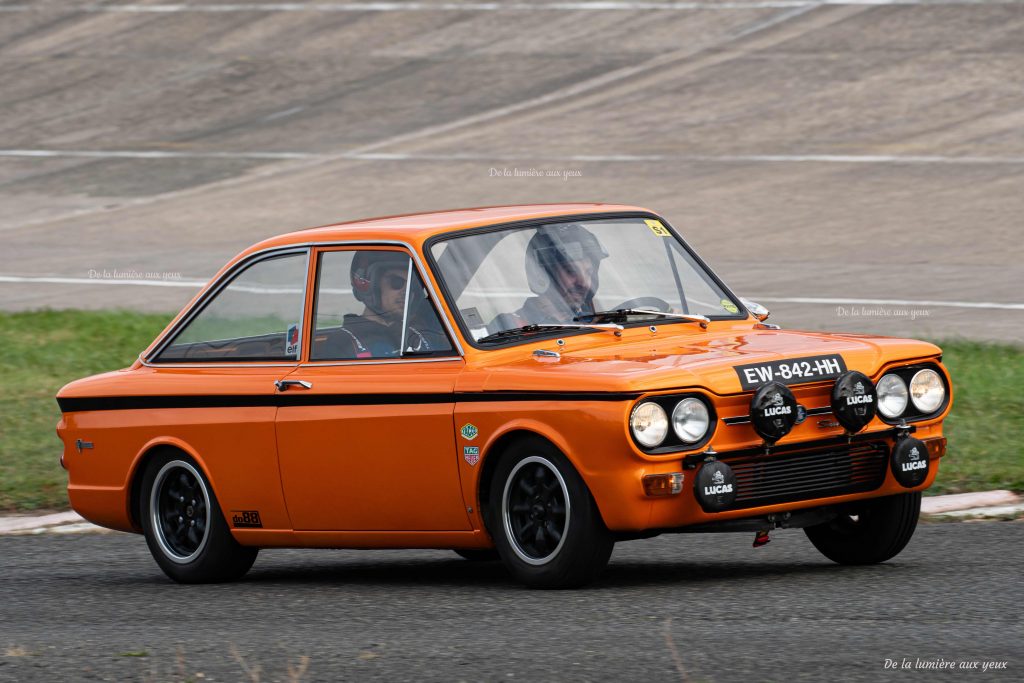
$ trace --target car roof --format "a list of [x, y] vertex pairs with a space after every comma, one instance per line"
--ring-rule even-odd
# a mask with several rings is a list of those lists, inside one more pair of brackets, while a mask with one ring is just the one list
[[565, 203], [553, 204], [513, 205], [467, 208], [433, 212], [406, 214], [356, 220], [301, 230], [280, 235], [263, 241], [246, 250], [246, 253], [276, 247], [315, 242], [330, 242], [352, 240], [398, 240], [420, 242], [434, 235], [468, 228], [542, 218], [579, 214], [632, 212], [651, 213], [642, 207], [618, 204], [596, 203]]

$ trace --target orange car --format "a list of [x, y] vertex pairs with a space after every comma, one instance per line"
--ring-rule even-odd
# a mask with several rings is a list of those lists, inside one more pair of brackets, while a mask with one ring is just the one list
[[733, 295], [660, 216], [641, 208], [597, 203], [483, 208], [365, 220], [290, 233], [253, 245], [225, 266], [129, 368], [71, 382], [58, 393], [70, 501], [75, 510], [100, 526], [143, 533], [156, 562], [174, 581], [193, 582], [236, 579], [248, 571], [261, 547], [448, 548], [469, 559], [500, 559], [516, 578], [534, 587], [581, 586], [605, 567], [615, 542], [671, 532], [754, 531], [757, 546], [777, 527], [802, 528], [822, 554], [839, 563], [880, 563], [901, 552], [915, 529], [922, 491], [932, 484], [946, 447], [941, 425], [951, 406], [951, 385], [937, 346], [919, 341], [866, 335], [787, 331], [765, 322], [767, 310]]

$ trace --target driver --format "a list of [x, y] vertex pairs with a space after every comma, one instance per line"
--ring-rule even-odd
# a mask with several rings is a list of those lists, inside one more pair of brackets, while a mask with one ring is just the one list
[[594, 235], [579, 224], [569, 223], [540, 227], [527, 245], [525, 269], [530, 288], [537, 296], [527, 299], [521, 308], [513, 313], [499, 315], [490, 326], [492, 332], [530, 324], [571, 322], [576, 317], [595, 313], [593, 298], [597, 288], [600, 262], [609, 254]]
[[360, 251], [354, 256], [350, 270], [350, 278], [354, 297], [366, 306], [361, 314], [344, 314], [342, 330], [351, 335], [356, 358], [398, 356], [401, 340], [401, 329], [405, 306], [409, 257], [404, 253], [385, 251]]

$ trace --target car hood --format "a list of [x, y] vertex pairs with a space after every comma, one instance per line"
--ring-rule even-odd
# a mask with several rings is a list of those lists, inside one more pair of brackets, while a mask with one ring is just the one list
[[[513, 360], [483, 368], [473, 383], [483, 390], [500, 391], [560, 390], [565, 391], [619, 391], [630, 392], [693, 387], [703, 387], [719, 395], [743, 391], [735, 366], [768, 361], [832, 354], [840, 354], [849, 368], [873, 376], [888, 362], [938, 356], [942, 350], [932, 344], [915, 340], [868, 335], [761, 329], [711, 331], [695, 334], [672, 334], [659, 338], [646, 331], [633, 328], [622, 338], [593, 335], [567, 337], [565, 347], [559, 349], [553, 341], [516, 348], [522, 354]], [[560, 358], [546, 358], [532, 355], [537, 348], [559, 350]]]

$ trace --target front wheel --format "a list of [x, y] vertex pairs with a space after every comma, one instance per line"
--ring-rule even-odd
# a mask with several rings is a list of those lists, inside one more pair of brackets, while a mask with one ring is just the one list
[[144, 474], [139, 515], [147, 544], [155, 560], [167, 576], [180, 583], [202, 583], [234, 580], [244, 575], [254, 563], [259, 549], [239, 545], [232, 536], [213, 492], [204, 475], [190, 458], [179, 453], [166, 453], [154, 458]]
[[880, 563], [892, 558], [902, 551], [914, 533], [920, 513], [921, 492], [914, 492], [867, 500], [855, 505], [829, 522], [805, 528], [805, 532], [812, 544], [826, 557], [840, 564], [851, 565], [862, 565]]
[[515, 578], [532, 587], [541, 588], [567, 588], [581, 586], [593, 580], [606, 566], [615, 543], [604, 524], [596, 505], [585, 483], [570, 462], [551, 444], [540, 439], [528, 439], [516, 443], [504, 455], [493, 474], [488, 518], [498, 554]]

